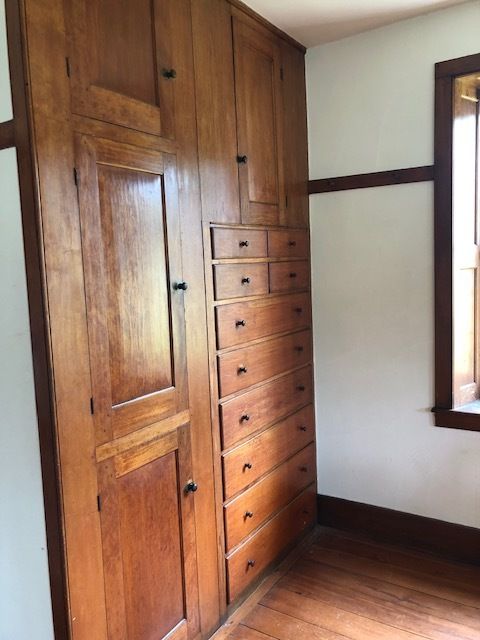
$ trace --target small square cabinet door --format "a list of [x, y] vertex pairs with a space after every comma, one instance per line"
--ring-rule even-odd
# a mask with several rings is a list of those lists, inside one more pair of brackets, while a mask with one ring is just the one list
[[66, 0], [67, 30], [69, 45], [69, 63], [72, 91], [72, 109], [76, 113], [168, 138], [175, 138], [174, 104], [185, 47], [188, 51], [189, 17], [189, 3], [185, 0]]
[[284, 208], [285, 201], [283, 168], [281, 68], [280, 51], [274, 36], [249, 26], [242, 18], [235, 16], [233, 22], [237, 114], [238, 158], [242, 223], [279, 224]]
[[183, 283], [175, 159], [172, 155], [81, 135], [76, 139], [80, 213], [90, 349], [94, 418], [98, 443], [108, 442], [187, 409], [186, 350]]

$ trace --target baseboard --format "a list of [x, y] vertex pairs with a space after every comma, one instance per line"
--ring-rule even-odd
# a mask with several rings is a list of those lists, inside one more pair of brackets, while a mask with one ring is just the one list
[[319, 524], [342, 530], [366, 534], [379, 541], [394, 544], [400, 544], [407, 547], [433, 553], [452, 560], [480, 565], [480, 529], [446, 522], [430, 518], [323, 495], [318, 495], [318, 518]]

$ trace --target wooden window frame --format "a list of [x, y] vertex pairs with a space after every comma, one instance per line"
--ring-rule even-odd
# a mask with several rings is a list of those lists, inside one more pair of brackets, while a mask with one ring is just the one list
[[460, 76], [480, 71], [480, 53], [439, 63], [435, 67], [435, 164], [434, 187], [435, 321], [435, 405], [432, 410], [435, 418], [435, 426], [475, 431], [480, 431], [480, 408], [473, 407], [454, 409], [453, 328], [453, 176], [453, 128], [455, 79]]

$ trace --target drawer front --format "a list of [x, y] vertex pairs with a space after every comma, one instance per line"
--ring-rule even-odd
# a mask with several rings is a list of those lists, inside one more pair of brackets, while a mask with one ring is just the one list
[[311, 330], [306, 330], [251, 346], [218, 356], [218, 370], [220, 397], [224, 397], [279, 374], [283, 372], [308, 363], [312, 356]]
[[240, 547], [230, 554], [226, 559], [227, 569], [228, 594], [229, 603], [233, 602], [282, 552], [289, 545], [305, 530], [315, 522], [316, 508], [316, 495], [315, 484], [310, 487], [265, 525]]
[[229, 264], [227, 265], [214, 265], [214, 270], [215, 292], [217, 300], [255, 295], [265, 295], [268, 291], [268, 264]]
[[267, 232], [265, 231], [246, 229], [232, 229], [214, 228], [212, 231], [212, 254], [214, 259], [239, 258], [254, 258], [267, 256]]
[[309, 254], [309, 236], [307, 230], [273, 230], [268, 232], [268, 251], [269, 257], [307, 257]]
[[242, 302], [216, 307], [217, 341], [217, 347], [221, 349], [240, 344], [259, 338], [286, 331], [310, 327], [311, 309], [310, 297], [308, 293], [283, 296], [279, 298], [258, 300], [247, 302]]
[[292, 500], [306, 487], [315, 482], [316, 478], [315, 453], [315, 445], [314, 442], [282, 464], [231, 502], [224, 507], [226, 542], [227, 552], [237, 545], [247, 536], [275, 513], [286, 505]]
[[270, 291], [273, 293], [291, 291], [309, 288], [310, 282], [310, 262], [299, 262], [270, 263], [269, 267], [270, 271]]
[[222, 457], [223, 467], [225, 500], [230, 498], [300, 450], [314, 440], [315, 431], [313, 406], [309, 405], [226, 454]]
[[311, 402], [312, 394], [312, 368], [308, 366], [300, 370], [294, 372], [247, 392], [220, 405], [220, 410], [222, 430], [223, 448], [226, 449], [255, 432], [274, 423], [303, 406]]

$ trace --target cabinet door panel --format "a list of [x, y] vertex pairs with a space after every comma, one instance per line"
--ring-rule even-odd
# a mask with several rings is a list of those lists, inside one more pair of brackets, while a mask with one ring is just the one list
[[174, 159], [168, 155], [84, 136], [78, 139], [79, 195], [82, 230], [95, 420], [98, 442], [104, 442], [186, 409], [185, 337], [183, 291], [174, 288], [182, 278], [177, 190]]
[[234, 16], [234, 47], [237, 113], [238, 153], [239, 159], [246, 155], [246, 162], [239, 162], [239, 173], [242, 223], [278, 224], [284, 207], [283, 161], [280, 72], [281, 74], [279, 48], [272, 36], [251, 27], [239, 18]]
[[119, 460], [121, 454], [99, 464], [99, 480], [108, 631], [111, 640], [159, 640], [167, 636], [175, 640], [190, 638], [198, 628], [198, 597], [196, 585], [194, 521], [193, 516], [193, 496], [185, 491], [185, 485], [191, 477], [191, 467], [188, 424], [152, 444], [159, 456], [145, 464], [146, 456], [129, 454], [132, 462], [127, 470]]
[[67, 27], [70, 45], [70, 63], [74, 112], [102, 120], [170, 138], [174, 137], [175, 78], [164, 74], [175, 68], [176, 48], [181, 40], [180, 36], [185, 25], [181, 24], [183, 12], [174, 9], [179, 0], [97, 0], [93, 2], [67, 0]]

